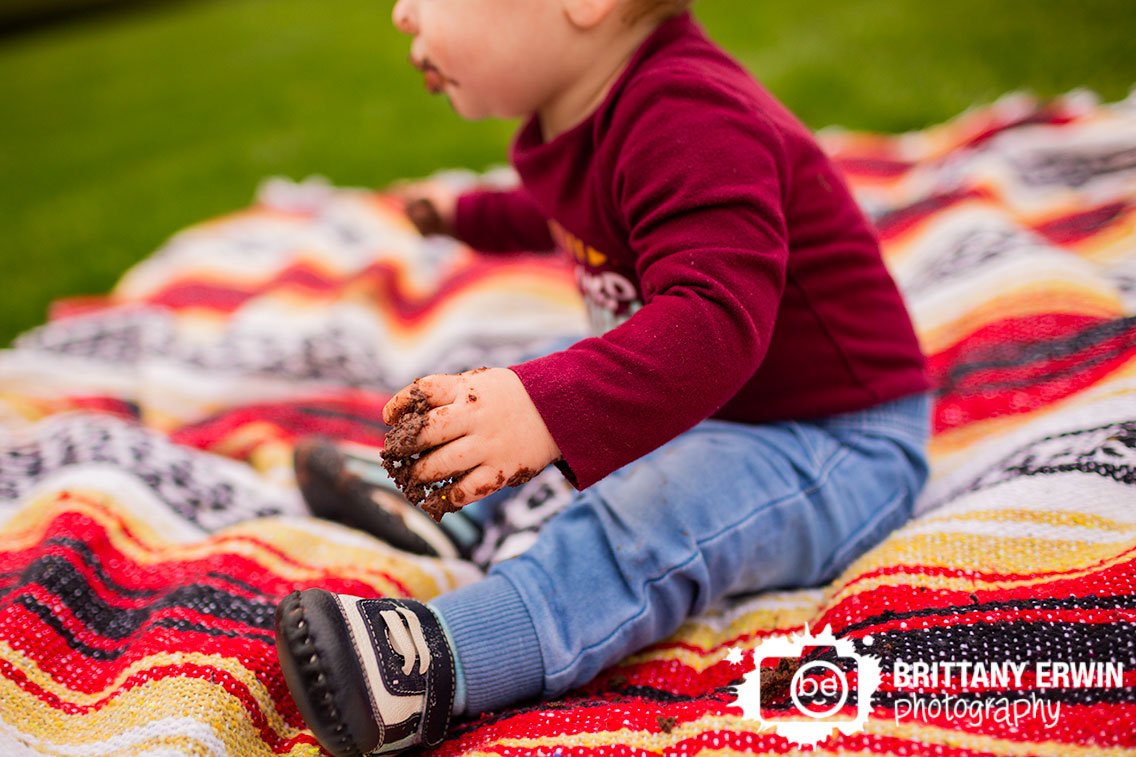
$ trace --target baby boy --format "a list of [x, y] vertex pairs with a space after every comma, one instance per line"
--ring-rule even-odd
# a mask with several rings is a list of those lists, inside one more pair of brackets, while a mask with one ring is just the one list
[[439, 744], [452, 718], [498, 709], [527, 698], [558, 696], [638, 649], [665, 637], [716, 599], [741, 592], [825, 584], [907, 519], [927, 475], [928, 389], [921, 352], [901, 296], [882, 261], [876, 237], [838, 172], [800, 121], [702, 32], [683, 0], [398, 0], [393, 13], [395, 26], [412, 37], [411, 58], [431, 92], [444, 95], [462, 118], [523, 118], [509, 156], [522, 182], [516, 190], [449, 195], [439, 186], [420, 187], [431, 224], [484, 252], [560, 249], [573, 258], [595, 336], [513, 366], [426, 377], [397, 393], [383, 411], [392, 425], [412, 410], [421, 417], [399, 444], [411, 467], [401, 475], [416, 490], [447, 480], [449, 505], [485, 517], [523, 480], [553, 463], [578, 491], [523, 554], [496, 564], [482, 580], [424, 603], [402, 598], [360, 598], [311, 589], [287, 596], [276, 611], [281, 665], [299, 709], [323, 745], [337, 756]]

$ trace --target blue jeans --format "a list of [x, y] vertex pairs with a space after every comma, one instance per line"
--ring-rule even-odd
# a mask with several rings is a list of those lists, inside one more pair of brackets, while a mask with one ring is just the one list
[[911, 516], [914, 501], [928, 477], [929, 395], [914, 395], [865, 410], [817, 419], [753, 425], [708, 420], [573, 497], [572, 502], [542, 527], [534, 545], [521, 555], [495, 565], [482, 580], [435, 599], [430, 605], [442, 616], [462, 669], [467, 714], [477, 714], [535, 696], [554, 697], [593, 678], [600, 670], [673, 633], [683, 621], [723, 596], [769, 589], [824, 585]]

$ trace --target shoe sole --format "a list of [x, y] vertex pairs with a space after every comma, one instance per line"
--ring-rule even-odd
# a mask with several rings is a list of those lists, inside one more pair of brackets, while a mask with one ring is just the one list
[[343, 617], [333, 594], [322, 590], [310, 589], [303, 592], [292, 592], [279, 603], [275, 612], [276, 643], [279, 660], [286, 681], [301, 715], [322, 746], [337, 757], [357, 757], [371, 752], [379, 743], [381, 734], [372, 714], [369, 693], [363, 671], [356, 664], [344, 663], [355, 659], [354, 648], [345, 622], [334, 622]]

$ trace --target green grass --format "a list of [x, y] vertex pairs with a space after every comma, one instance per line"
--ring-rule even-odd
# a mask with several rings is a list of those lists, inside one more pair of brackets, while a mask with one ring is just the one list
[[[298, 178], [318, 172], [341, 184], [373, 186], [451, 166], [483, 167], [503, 161], [514, 123], [464, 123], [422, 89], [420, 77], [406, 64], [408, 41], [389, 26], [390, 3], [371, 0], [187, 0], [149, 5], [0, 38], [0, 245], [0, 344], [43, 319], [47, 302], [62, 295], [105, 292], [126, 267], [153, 251], [169, 234], [195, 221], [249, 204], [258, 180], [274, 173]], [[1136, 3], [1126, 0], [958, 0], [948, 3], [908, 0], [700, 0], [697, 12], [707, 29], [813, 128], [833, 124], [888, 132], [920, 128], [1019, 88], [1050, 96], [1084, 85], [1110, 100], [1122, 97], [1136, 81], [1131, 30], [1136, 29]]]

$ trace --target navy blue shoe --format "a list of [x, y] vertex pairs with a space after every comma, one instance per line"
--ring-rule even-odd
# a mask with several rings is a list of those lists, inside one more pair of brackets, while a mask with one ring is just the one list
[[294, 450], [293, 463], [297, 482], [304, 500], [314, 515], [362, 530], [397, 548], [414, 554], [447, 558], [467, 558], [481, 539], [481, 528], [471, 519], [458, 512], [448, 514], [440, 525], [405, 498], [380, 464], [378, 449], [361, 448], [344, 443], [337, 444], [318, 436], [299, 440]]
[[418, 746], [431, 748], [443, 741], [452, 716], [456, 683], [453, 652], [437, 617], [424, 603], [405, 599], [366, 599], [314, 589], [290, 593], [277, 607], [275, 619], [277, 649], [284, 677], [301, 714], [322, 746], [337, 757], [392, 753]]

